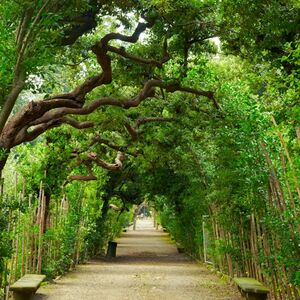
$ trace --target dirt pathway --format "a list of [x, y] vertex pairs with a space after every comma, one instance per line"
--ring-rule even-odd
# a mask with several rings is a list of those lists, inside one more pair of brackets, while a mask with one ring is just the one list
[[55, 283], [39, 289], [39, 294], [33, 299], [66, 300], [78, 300], [85, 299], [94, 300], [98, 299], [109, 300], [113, 299], [120, 300], [160, 300], [182, 300], [187, 299], [216, 300], [220, 299], [237, 300], [242, 299], [235, 288], [230, 286], [204, 267], [194, 262], [183, 254], [178, 254], [176, 248], [170, 241], [167, 234], [152, 227], [152, 220], [138, 220], [136, 231], [130, 230], [122, 235], [118, 241], [117, 256], [114, 260], [94, 260], [85, 265], [78, 266], [76, 270], [68, 274]]

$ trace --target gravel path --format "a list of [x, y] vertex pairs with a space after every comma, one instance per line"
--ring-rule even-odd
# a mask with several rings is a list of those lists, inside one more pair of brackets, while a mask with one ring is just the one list
[[39, 289], [39, 293], [35, 296], [34, 300], [79, 300], [83, 299], [96, 300], [110, 300], [114, 299], [119, 300], [182, 300], [186, 299], [217, 300], [221, 299], [234, 300], [242, 299], [236, 289], [220, 279], [205, 267], [194, 262], [184, 254], [178, 254], [175, 246], [170, 241], [167, 234], [159, 230], [154, 230], [152, 220], [138, 220], [136, 232], [130, 229], [118, 240], [117, 257], [111, 260], [101, 259], [91, 261], [87, 264], [78, 266], [76, 270], [57, 280], [55, 284], [50, 284]]

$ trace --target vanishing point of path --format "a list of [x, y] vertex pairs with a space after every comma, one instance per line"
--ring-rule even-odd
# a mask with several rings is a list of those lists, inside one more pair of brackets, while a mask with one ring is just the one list
[[55, 284], [51, 284], [38, 290], [35, 300], [79, 300], [83, 299], [94, 300], [161, 300], [190, 300], [194, 299], [209, 300], [217, 300], [221, 299], [236, 300], [242, 299], [235, 288], [226, 283], [206, 268], [194, 262], [186, 255], [177, 253], [175, 245], [171, 243], [167, 234], [159, 230], [153, 229], [153, 220], [138, 220], [136, 231], [131, 229], [118, 238], [117, 257], [111, 260], [100, 259], [91, 261], [87, 264], [78, 266], [76, 270], [57, 280]]

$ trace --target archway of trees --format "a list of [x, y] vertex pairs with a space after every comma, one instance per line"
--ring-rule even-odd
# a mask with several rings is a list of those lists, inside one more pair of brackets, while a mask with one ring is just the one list
[[0, 172], [1, 176], [0, 223], [0, 285], [2, 289], [26, 272], [43, 272], [50, 278], [62, 273], [72, 266], [101, 252], [109, 240], [118, 235], [133, 218], [136, 207], [143, 203], [155, 208], [157, 221], [195, 258], [212, 262], [216, 268], [232, 277], [245, 275], [257, 278], [271, 287], [273, 299], [299, 299], [300, 261], [300, 171], [299, 47], [300, 7], [298, 1], [212, 1], [158, 0], [107, 1], [103, 0], [75, 1], [44, 0], [26, 1], [3, 0], [0, 4], [0, 54]]

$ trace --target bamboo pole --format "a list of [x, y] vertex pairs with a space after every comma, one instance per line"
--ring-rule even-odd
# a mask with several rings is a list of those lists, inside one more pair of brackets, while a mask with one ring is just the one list
[[25, 226], [26, 228], [25, 216], [23, 217], [22, 228], [22, 240], [21, 257], [21, 278], [25, 273], [25, 254], [26, 250], [25, 246], [26, 242], [26, 235]]
[[[258, 249], [259, 253], [263, 253], [263, 235], [260, 223], [257, 219], [256, 221], [256, 225], [257, 237]], [[262, 268], [261, 269], [260, 273], [261, 279], [264, 283], [265, 282], [265, 278]]]
[[[265, 145], [261, 142], [261, 146], [264, 152], [265, 157], [270, 169], [269, 186], [269, 192], [271, 192], [271, 197], [273, 200], [273, 205], [276, 207], [277, 211], [284, 213], [287, 210], [286, 201], [283, 195], [283, 193], [280, 182], [277, 176], [276, 171], [274, 167], [270, 157], [266, 149]], [[296, 237], [295, 235], [296, 227], [294, 230], [294, 226], [290, 219], [289, 221], [288, 219], [288, 224], [289, 232], [295, 246], [295, 250], [297, 253], [297, 255], [300, 259], [300, 250], [298, 246], [298, 242]], [[279, 213], [278, 216], [281, 220], [283, 223], [283, 214]]]
[[240, 229], [239, 227], [240, 233], [240, 242], [242, 246], [242, 253], [243, 261], [244, 261], [243, 265], [244, 271], [243, 269], [244, 274], [248, 275], [250, 274], [250, 270], [249, 261], [247, 257], [247, 254], [245, 242], [245, 238], [243, 226], [243, 221], [241, 217], [240, 219]]
[[299, 145], [300, 145], [300, 127], [297, 127], [296, 129], [296, 133]]
[[273, 124], [274, 124], [277, 134], [282, 145], [286, 156], [289, 162], [292, 172], [294, 182], [299, 198], [300, 196], [300, 194], [299, 181], [296, 175], [297, 173], [295, 169], [294, 164], [291, 157], [290, 156], [289, 152], [283, 137], [281, 133], [278, 125], [276, 122], [275, 118], [272, 116], [271, 116]]
[[[8, 265], [9, 261], [7, 260], [6, 260], [4, 268], [4, 280], [5, 284], [4, 291], [4, 299], [7, 299], [8, 297], [9, 283], [9, 279], [7, 277], [8, 269]], [[12, 210], [10, 207], [9, 212], [9, 217], [7, 229], [8, 234], [10, 234], [11, 229], [12, 217]], [[13, 247], [12, 248], [13, 250]]]
[[[59, 215], [59, 204], [58, 200], [56, 200], [55, 205], [55, 231], [56, 233], [58, 229]], [[59, 253], [58, 248], [58, 246], [59, 242], [57, 238], [54, 242], [54, 259], [57, 260], [58, 258]]]
[[[35, 232], [35, 229], [33, 232], [33, 247], [32, 266], [32, 272], [34, 272], [35, 273], [37, 269], [37, 261], [39, 237], [39, 230], [38, 231], [38, 233]], [[37, 212], [38, 213], [34, 214], [35, 218], [35, 225], [37, 225], [40, 230], [40, 224], [41, 206], [41, 186], [38, 200]]]
[[[49, 261], [53, 261], [54, 259], [54, 257], [52, 257], [53, 252], [53, 248], [54, 242], [51, 238], [50, 242], [46, 243], [48, 244], [47, 259], [48, 257]], [[54, 216], [50, 208], [49, 211], [49, 215], [48, 213], [49, 221], [49, 229], [52, 229], [53, 231], [54, 225]]]
[[15, 248], [16, 240], [14, 238], [16, 234], [16, 230], [15, 225], [14, 223], [13, 232], [13, 236], [12, 249], [13, 253], [10, 261], [10, 267], [9, 280], [9, 284], [10, 286], [13, 282], [14, 274], [15, 258]]
[[17, 219], [16, 240], [15, 257], [15, 263], [14, 270], [15, 268], [14, 275], [14, 282], [17, 281], [18, 277], [18, 271], [19, 253], [20, 235], [20, 210], [18, 207], [17, 215]]
[[[296, 207], [294, 198], [292, 194], [291, 188], [287, 175], [287, 170], [286, 163], [284, 155], [281, 155], [281, 163], [283, 170], [285, 182], [287, 189], [289, 197], [289, 205], [290, 203], [294, 216], [295, 214], [295, 219], [298, 220], [298, 213]], [[298, 224], [298, 229], [300, 232], [300, 224]]]
[[251, 223], [253, 238], [253, 242], [254, 258], [255, 263], [256, 267], [256, 275], [258, 279], [258, 280], [263, 281], [262, 272], [260, 263], [258, 259], [259, 255], [258, 240], [257, 223], [254, 213], [252, 213], [251, 216]]
[[269, 258], [270, 256], [268, 249], [267, 233], [265, 228], [266, 227], [262, 226], [262, 240], [264, 255], [266, 259], [266, 261], [268, 268], [269, 269], [271, 270], [271, 274], [268, 278], [269, 282], [269, 285], [272, 285], [271, 289], [272, 293], [274, 296], [275, 300], [277, 300], [277, 295], [275, 281], [274, 283], [272, 272], [272, 265]]
[[29, 248], [28, 250], [29, 245], [30, 231], [30, 225], [29, 227], [30, 221], [30, 219], [31, 213], [29, 209], [28, 213], [28, 217], [26, 218], [26, 222], [24, 222], [24, 226], [25, 230], [26, 230], [24, 234], [25, 238], [25, 259], [24, 266], [25, 264], [24, 274], [27, 274], [28, 272], [28, 264], [29, 258], [28, 260], [29, 254]]
[[40, 209], [39, 228], [38, 242], [38, 246], [37, 265], [37, 273], [40, 274], [41, 274], [42, 266], [42, 254], [43, 246], [42, 242], [43, 234], [44, 223], [45, 209], [45, 195], [44, 190], [41, 183], [41, 188]]
[[[233, 264], [231, 255], [228, 252], [227, 254], [226, 253], [227, 257], [228, 272], [230, 276], [231, 277], [233, 278], [234, 277]], [[230, 233], [226, 232], [225, 236], [226, 240], [226, 244], [228, 245], [232, 245], [231, 242], [231, 237]]]

